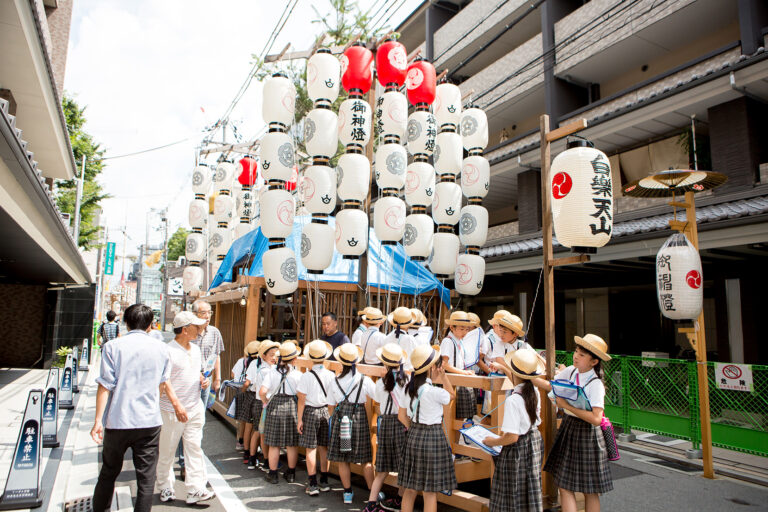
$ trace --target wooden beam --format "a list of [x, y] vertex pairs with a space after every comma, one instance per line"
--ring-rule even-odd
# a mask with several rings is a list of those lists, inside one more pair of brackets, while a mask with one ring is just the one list
[[251, 154], [259, 147], [260, 141], [256, 140], [251, 142], [235, 144], [228, 144], [212, 146], [207, 147], [200, 150], [200, 154], [207, 154], [231, 152], [245, 154]]
[[[547, 142], [553, 142], [567, 136], [577, 132], [587, 127], [587, 120], [582, 118], [581, 119], [560, 127], [545, 134], [541, 133]], [[543, 175], [543, 168], [542, 173]]]
[[690, 206], [689, 204], [685, 202], [672, 201], [667, 204], [674, 207], [676, 207], [685, 209]]
[[285, 57], [287, 52], [291, 45], [290, 41], [279, 54], [267, 55], [264, 60], [265, 64], [266, 63], [276, 62], [281, 60]]
[[552, 259], [549, 264], [553, 267], [589, 262], [591, 258], [589, 254], [581, 254], [579, 255]]

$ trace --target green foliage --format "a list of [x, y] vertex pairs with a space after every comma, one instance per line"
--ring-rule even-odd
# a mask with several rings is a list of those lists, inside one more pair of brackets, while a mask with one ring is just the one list
[[695, 138], [696, 146], [696, 158], [694, 158], [693, 137], [692, 130], [688, 128], [681, 133], [678, 139], [678, 143], [681, 147], [689, 156], [689, 168], [694, 170], [694, 162], [697, 162], [698, 169], [705, 170], [717, 170], [712, 168], [712, 163], [710, 143], [708, 136], [697, 133]]
[[336, 45], [345, 45], [357, 35], [362, 42], [378, 37], [384, 32], [385, 26], [373, 31], [372, 26], [371, 9], [364, 13], [360, 9], [356, 1], [346, 0], [329, 0], [331, 13], [323, 14], [313, 5], [317, 18], [312, 22], [322, 26], [322, 28]]
[[52, 367], [63, 368], [66, 362], [67, 355], [72, 353], [72, 347], [61, 347], [55, 351], [55, 359], [52, 363]]
[[168, 261], [175, 261], [185, 254], [186, 238], [190, 231], [180, 227], [171, 237], [168, 242]]

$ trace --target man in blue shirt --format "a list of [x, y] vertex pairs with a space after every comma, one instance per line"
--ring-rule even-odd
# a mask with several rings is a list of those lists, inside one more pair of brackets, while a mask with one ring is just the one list
[[126, 309], [123, 317], [129, 333], [103, 346], [100, 376], [95, 380], [98, 384], [95, 421], [90, 434], [97, 444], [103, 441], [102, 458], [103, 465], [94, 491], [93, 502], [93, 512], [104, 512], [110, 510], [115, 481], [121, 472], [124, 455], [127, 449], [131, 448], [136, 472], [137, 494], [134, 511], [147, 512], [151, 511], [162, 420], [159, 403], [160, 393], [167, 393], [179, 421], [187, 422], [187, 414], [168, 383], [171, 368], [168, 350], [164, 343], [154, 339], [147, 334], [153, 317], [152, 309], [142, 304], [135, 304]]

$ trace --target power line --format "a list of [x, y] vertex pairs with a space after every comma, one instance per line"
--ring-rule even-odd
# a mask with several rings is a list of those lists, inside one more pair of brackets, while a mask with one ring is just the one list
[[[406, 0], [402, 0], [398, 6], [392, 12], [386, 20], [376, 28], [376, 30], [380, 30], [382, 28], [386, 26], [389, 21], [402, 7], [406, 2]], [[382, 19], [384, 15], [386, 15], [389, 10], [389, 7], [382, 15]], [[391, 6], [394, 6], [396, 2], [392, 2]]]
[[197, 136], [191, 136], [180, 140], [170, 143], [155, 147], [137, 151], [130, 153], [120, 155], [103, 157], [96, 160], [99, 161], [110, 160], [120, 158], [128, 157], [146, 153], [162, 149], [183, 143], [196, 137]]

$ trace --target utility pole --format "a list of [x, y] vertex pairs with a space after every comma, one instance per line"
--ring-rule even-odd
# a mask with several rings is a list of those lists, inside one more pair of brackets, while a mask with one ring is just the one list
[[80, 209], [84, 185], [84, 175], [86, 158], [83, 154], [80, 177], [77, 181], [76, 198], [74, 226], [74, 231], [73, 236], [77, 247], [78, 244], [81, 218]]
[[164, 264], [163, 281], [162, 304], [161, 315], [160, 330], [164, 332], [166, 321], [166, 314], [168, 290], [168, 274], [169, 270], [168, 265], [168, 209], [167, 207], [161, 212], [164, 225], [164, 235], [163, 258]]

